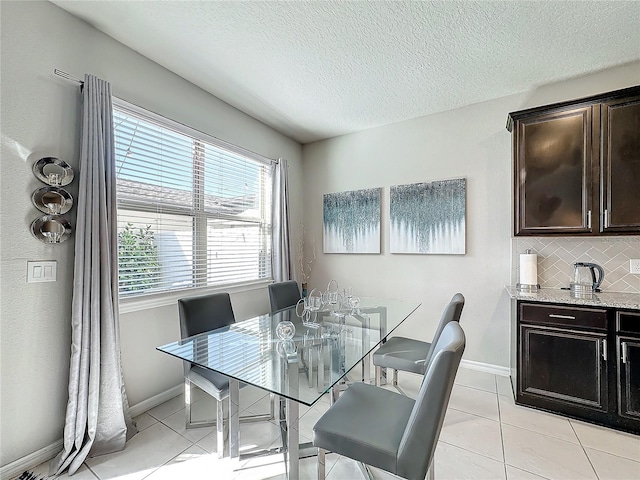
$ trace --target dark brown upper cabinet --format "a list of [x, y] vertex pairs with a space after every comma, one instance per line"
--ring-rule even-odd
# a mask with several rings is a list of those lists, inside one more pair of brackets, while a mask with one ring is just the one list
[[514, 180], [514, 232], [515, 236], [536, 235], [583, 235], [640, 234], [640, 86], [592, 97], [509, 113], [507, 128], [513, 135]]
[[602, 104], [601, 109], [602, 140], [601, 157], [602, 172], [601, 189], [601, 208], [603, 220], [601, 231], [606, 232], [615, 232], [640, 231], [640, 96], [609, 101]]

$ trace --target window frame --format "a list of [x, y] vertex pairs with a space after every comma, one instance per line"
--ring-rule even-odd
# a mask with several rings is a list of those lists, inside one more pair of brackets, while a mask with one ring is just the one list
[[[195, 286], [184, 288], [144, 294], [119, 297], [119, 313], [126, 313], [164, 306], [175, 305], [178, 299], [187, 296], [192, 296], [220, 292], [236, 293], [263, 289], [273, 282], [273, 271], [268, 278], [211, 286]], [[202, 142], [242, 156], [267, 166], [271, 166], [278, 161], [224, 141], [176, 121], [123, 100], [112, 96], [112, 102], [114, 109], [137, 116], [143, 119], [192, 138], [196, 142]], [[175, 211], [166, 210], [167, 213], [189, 216], [194, 220], [193, 237], [197, 236], [195, 222], [202, 222], [206, 226], [208, 218], [228, 218], [223, 214], [207, 215], [205, 211], [195, 208], [187, 212], [184, 207], [176, 206]], [[155, 209], [151, 206], [118, 201], [117, 212], [121, 209], [142, 212], [154, 213]], [[193, 281], [197, 285], [199, 281], [198, 276], [194, 272]], [[198, 247], [194, 243], [194, 257], [198, 255]], [[207, 250], [200, 248], [199, 255]], [[194, 172], [198, 168], [194, 163]]]

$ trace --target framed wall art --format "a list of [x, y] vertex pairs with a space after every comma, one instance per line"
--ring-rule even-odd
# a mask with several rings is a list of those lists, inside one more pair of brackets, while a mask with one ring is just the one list
[[369, 189], [332, 193], [323, 195], [323, 253], [358, 253], [363, 254], [380, 253], [381, 243], [380, 239], [381, 211], [381, 196], [382, 188]]
[[466, 178], [393, 186], [390, 190], [390, 253], [433, 254], [465, 254], [466, 248], [465, 236], [466, 196]]

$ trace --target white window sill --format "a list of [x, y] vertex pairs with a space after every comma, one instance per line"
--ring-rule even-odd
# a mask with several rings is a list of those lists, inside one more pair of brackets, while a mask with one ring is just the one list
[[119, 306], [119, 313], [123, 314], [176, 304], [178, 299], [193, 296], [224, 292], [231, 294], [256, 290], [265, 289], [274, 280], [262, 280], [255, 282], [235, 285], [231, 286], [211, 287], [183, 290], [172, 292], [168, 292], [136, 298], [130, 298], [120, 299]]

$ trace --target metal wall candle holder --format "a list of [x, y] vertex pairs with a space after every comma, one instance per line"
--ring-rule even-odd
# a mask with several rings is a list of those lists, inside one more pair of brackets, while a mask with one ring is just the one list
[[50, 244], [57, 244], [66, 240], [72, 232], [71, 226], [68, 220], [62, 216], [70, 211], [73, 205], [73, 197], [62, 187], [71, 183], [74, 177], [73, 168], [66, 162], [54, 157], [44, 157], [35, 162], [32, 169], [36, 178], [48, 185], [33, 192], [32, 201], [35, 207], [46, 214], [32, 221], [31, 228], [32, 234], [41, 241]]

